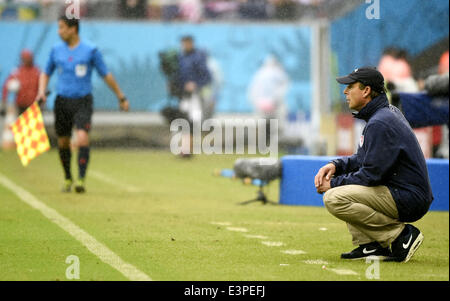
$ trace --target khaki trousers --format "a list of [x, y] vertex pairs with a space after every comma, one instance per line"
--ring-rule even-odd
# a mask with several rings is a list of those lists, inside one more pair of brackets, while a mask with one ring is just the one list
[[376, 241], [380, 243], [383, 247], [388, 247], [404, 229], [405, 225], [398, 220], [398, 211], [394, 200], [388, 188], [384, 186], [369, 187], [358, 185], [345, 185], [329, 189], [323, 196], [324, 205], [331, 214], [340, 219], [346, 222], [354, 245], [360, 245]]

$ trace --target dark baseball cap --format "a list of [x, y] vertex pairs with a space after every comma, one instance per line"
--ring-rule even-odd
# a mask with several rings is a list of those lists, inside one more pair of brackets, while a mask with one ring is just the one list
[[373, 90], [380, 93], [384, 93], [385, 91], [384, 78], [382, 74], [374, 67], [362, 67], [356, 69], [351, 73], [346, 76], [336, 78], [337, 82], [341, 84], [350, 84], [356, 82], [360, 82], [366, 86], [370, 86]]

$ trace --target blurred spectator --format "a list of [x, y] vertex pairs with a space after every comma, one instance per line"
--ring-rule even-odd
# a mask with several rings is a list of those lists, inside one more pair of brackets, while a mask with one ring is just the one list
[[40, 15], [41, 13], [41, 18], [48, 21], [53, 21], [59, 17], [62, 13], [64, 9], [64, 2], [56, 0], [42, 0], [40, 1], [41, 5], [41, 10]]
[[292, 20], [296, 18], [297, 16], [297, 3], [293, 0], [273, 0], [271, 1], [274, 6], [274, 16], [276, 19], [285, 20]]
[[4, 109], [6, 106], [9, 92], [16, 92], [15, 104], [18, 115], [22, 114], [35, 100], [38, 90], [39, 76], [40, 72], [39, 68], [34, 65], [33, 53], [25, 48], [20, 55], [21, 61], [21, 65], [10, 74], [5, 81], [2, 91], [2, 113], [4, 113]]
[[160, 0], [156, 2], [158, 2], [161, 8], [161, 17], [163, 21], [170, 21], [178, 18], [180, 13], [179, 6], [178, 7], [179, 0]]
[[280, 135], [283, 134], [284, 125], [287, 115], [285, 99], [288, 90], [290, 79], [280, 63], [273, 55], [269, 55], [265, 59], [261, 67], [257, 70], [250, 83], [248, 90], [248, 97], [259, 116], [267, 120], [274, 119], [278, 119], [278, 126]]
[[206, 18], [222, 18], [233, 17], [235, 14], [237, 10], [239, 5], [236, 1], [232, 0], [210, 0], [206, 2], [204, 9], [204, 13]]
[[245, 19], [266, 19], [268, 18], [267, 9], [267, 1], [265, 0], [239, 0], [238, 12], [239, 12], [240, 17], [244, 18]]
[[[212, 77], [207, 65], [207, 52], [196, 48], [193, 37], [189, 36], [185, 36], [181, 38], [182, 52], [179, 58], [179, 75], [180, 85], [183, 91], [183, 95], [179, 106], [181, 111], [186, 113], [191, 124], [195, 122], [201, 122], [213, 116], [214, 106], [213, 92], [211, 87]], [[182, 140], [183, 140], [181, 157], [190, 156], [190, 150], [192, 146], [192, 131], [190, 135], [183, 135]]]
[[120, 0], [120, 8], [121, 16], [127, 18], [141, 19], [146, 17], [146, 0]]
[[199, 95], [202, 105], [203, 118], [205, 119], [209, 118], [212, 113], [213, 101], [211, 97], [212, 92], [210, 87], [212, 78], [207, 65], [207, 53], [204, 51], [196, 48], [193, 37], [189, 36], [184, 36], [181, 41], [183, 50], [179, 58], [179, 74], [180, 86], [182, 87], [185, 97], [189, 97], [193, 94]]
[[[425, 82], [425, 88], [429, 94], [435, 97], [447, 97], [447, 107], [448, 109], [449, 87], [449, 50], [443, 53], [439, 61], [438, 72], [438, 76], [430, 76]], [[442, 157], [449, 158], [449, 124], [447, 119], [447, 127], [439, 126], [433, 126], [433, 157]]]
[[202, 20], [203, 16], [203, 5], [201, 1], [202, 0], [180, 0], [179, 3], [180, 14], [183, 19], [190, 22], [199, 22]]
[[378, 69], [382, 74], [385, 79], [386, 83], [394, 84], [396, 92], [407, 92], [412, 93], [420, 91], [416, 82], [413, 77], [410, 65], [408, 59], [408, 54], [406, 50], [401, 49], [393, 47], [385, 49], [378, 65]]
[[119, 3], [117, 0], [82, 0], [81, 7], [81, 15], [90, 18], [100, 18], [104, 19], [108, 18], [109, 19], [113, 18], [117, 19], [119, 16], [119, 11], [118, 7]]
[[[133, 18], [137, 19], [146, 17], [158, 20], [169, 21], [181, 19], [193, 22], [199, 22], [206, 18], [246, 19], [257, 20], [272, 18], [282, 20], [292, 20], [301, 16], [313, 18], [318, 17], [330, 17], [336, 7], [341, 7], [346, 0], [88, 0], [79, 0], [81, 4], [80, 11], [82, 17], [97, 18]], [[30, 20], [38, 17], [45, 20], [53, 20], [63, 13], [67, 6], [71, 5], [76, 0], [0, 0], [0, 19], [11, 19]]]
[[[424, 82], [424, 92], [418, 93], [403, 93], [394, 87], [392, 95], [392, 103], [400, 107], [409, 123], [420, 137], [419, 142], [422, 142], [424, 153], [428, 154], [433, 157], [448, 157], [449, 96], [449, 84], [448, 65], [439, 65], [439, 71], [444, 74], [433, 75], [429, 76]], [[445, 63], [445, 52], [440, 60]], [[444, 123], [448, 127], [442, 127]]]

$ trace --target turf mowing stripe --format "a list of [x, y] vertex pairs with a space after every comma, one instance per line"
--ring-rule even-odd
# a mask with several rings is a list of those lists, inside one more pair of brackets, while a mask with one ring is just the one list
[[105, 263], [108, 264], [117, 270], [130, 280], [135, 281], [149, 281], [153, 280], [149, 276], [142, 272], [132, 265], [123, 261], [118, 255], [113, 252], [107, 247], [98, 241], [71, 221], [57, 212], [57, 211], [41, 202], [29, 192], [15, 184], [2, 174], [0, 172], [0, 183], [19, 197], [24, 202], [40, 212], [51, 221], [59, 226], [80, 242], [91, 252], [99, 258]]
[[128, 192], [139, 192], [142, 190], [134, 186], [122, 183], [111, 178], [100, 172], [93, 170], [89, 170], [89, 174], [95, 178], [103, 182], [122, 189]]

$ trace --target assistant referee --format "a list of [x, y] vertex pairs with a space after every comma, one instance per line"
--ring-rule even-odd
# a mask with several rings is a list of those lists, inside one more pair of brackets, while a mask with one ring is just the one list
[[73, 181], [71, 170], [71, 153], [70, 140], [72, 133], [72, 128], [76, 127], [76, 140], [79, 148], [78, 157], [79, 174], [75, 186], [75, 191], [79, 193], [85, 192], [85, 179], [90, 150], [88, 133], [91, 127], [91, 119], [93, 112], [92, 81], [92, 72], [94, 68], [118, 98], [120, 109], [128, 112], [129, 103], [113, 76], [108, 70], [98, 49], [91, 44], [79, 38], [79, 19], [69, 19], [65, 16], [58, 18], [58, 33], [62, 41], [56, 44], [52, 49], [45, 69], [40, 76], [38, 93], [36, 100], [46, 101], [46, 90], [50, 77], [56, 69], [58, 74], [57, 89], [57, 95], [54, 106], [55, 128], [58, 139], [59, 156], [64, 170], [65, 178], [62, 192], [71, 192]]

